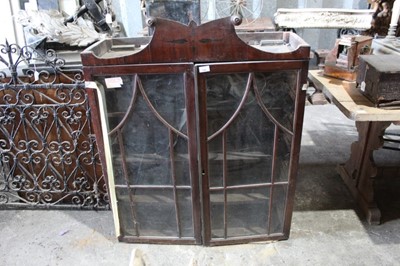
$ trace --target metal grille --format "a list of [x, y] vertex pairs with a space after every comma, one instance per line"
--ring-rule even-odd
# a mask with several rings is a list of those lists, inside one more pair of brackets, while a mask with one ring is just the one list
[[29, 47], [20, 47], [7, 44], [1, 46], [0, 60], [6, 67], [0, 74], [0, 208], [13, 207], [56, 208], [90, 208], [99, 209], [108, 208], [108, 198], [105, 179], [102, 173], [97, 147], [90, 120], [90, 110], [81, 70], [74, 70], [64, 71], [65, 60], [57, 57], [55, 52], [51, 50], [41, 53]]

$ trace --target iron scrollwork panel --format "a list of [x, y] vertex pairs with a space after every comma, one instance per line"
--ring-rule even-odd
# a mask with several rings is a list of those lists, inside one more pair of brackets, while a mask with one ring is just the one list
[[62, 72], [65, 61], [57, 57], [54, 51], [40, 53], [29, 47], [20, 47], [14, 44], [0, 45], [1, 50], [0, 61], [6, 67], [0, 74], [0, 207], [63, 208], [109, 209], [109, 201], [105, 179], [102, 171], [97, 148], [96, 139], [92, 133], [92, 127], [90, 119], [90, 110], [81, 70], [74, 70], [69, 73]]
[[47, 207], [64, 205], [68, 207], [89, 208], [108, 208], [108, 199], [106, 185], [102, 173], [96, 145], [96, 140], [92, 134], [87, 96], [83, 88], [74, 88], [40, 89], [1, 89], [2, 96], [0, 106], [0, 156], [1, 161], [0, 184], [0, 201], [1, 205], [43, 206]]

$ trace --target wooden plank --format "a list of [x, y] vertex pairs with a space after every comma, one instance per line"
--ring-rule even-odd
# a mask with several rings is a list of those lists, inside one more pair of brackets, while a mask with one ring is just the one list
[[308, 76], [309, 80], [313, 83], [317, 90], [322, 91], [341, 111], [346, 117], [356, 121], [400, 121], [400, 109], [394, 110], [386, 110], [381, 108], [377, 108], [372, 102], [368, 100], [356, 86], [356, 83], [325, 76], [321, 70], [310, 70]]

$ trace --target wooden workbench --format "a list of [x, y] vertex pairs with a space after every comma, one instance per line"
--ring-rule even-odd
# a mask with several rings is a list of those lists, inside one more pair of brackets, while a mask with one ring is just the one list
[[386, 110], [374, 107], [374, 104], [367, 99], [356, 86], [356, 83], [328, 77], [323, 75], [321, 70], [310, 70], [308, 77], [318, 91], [322, 91], [327, 98], [338, 107], [345, 116], [355, 121], [359, 136], [358, 140], [352, 144], [350, 157], [345, 163], [338, 166], [338, 171], [341, 176], [364, 213], [365, 213], [370, 224], [380, 224], [381, 213], [375, 201], [374, 197], [373, 180], [377, 174], [377, 168], [374, 163], [373, 158], [373, 152], [382, 147], [383, 143], [382, 138], [386, 128], [393, 122], [400, 120], [400, 109], [396, 110]]

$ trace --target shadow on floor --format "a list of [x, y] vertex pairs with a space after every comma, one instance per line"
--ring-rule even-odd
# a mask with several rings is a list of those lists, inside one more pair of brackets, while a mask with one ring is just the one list
[[395, 220], [400, 220], [400, 178], [397, 174], [396, 176], [378, 176], [375, 180], [374, 186], [375, 190], [375, 196], [378, 206], [381, 211], [382, 216], [381, 220], [381, 224]]
[[335, 170], [335, 165], [300, 164], [295, 197], [295, 205], [294, 210], [299, 211], [335, 210], [342, 209], [354, 209], [356, 206], [354, 201], [341, 178]]

